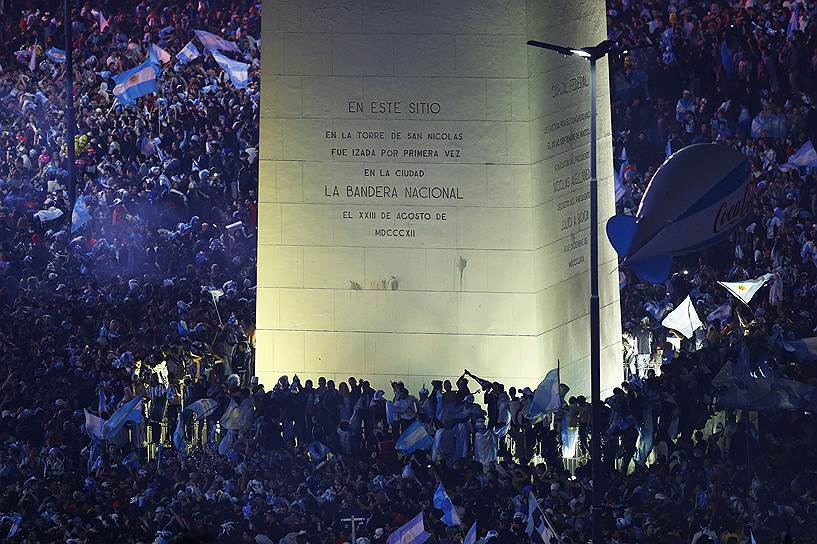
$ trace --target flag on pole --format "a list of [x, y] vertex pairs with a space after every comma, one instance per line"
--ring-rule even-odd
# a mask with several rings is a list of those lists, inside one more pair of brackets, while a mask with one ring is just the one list
[[185, 47], [176, 54], [176, 58], [183, 63], [188, 63], [194, 60], [200, 56], [200, 53], [198, 49], [191, 40]]
[[132, 468], [134, 470], [138, 470], [140, 467], [138, 456], [136, 450], [134, 450], [124, 457], [122, 461], [122, 465], [128, 467]]
[[205, 398], [194, 402], [183, 409], [186, 411], [190, 411], [196, 414], [198, 420], [201, 420], [208, 416], [217, 408], [218, 404], [214, 399]]
[[626, 188], [621, 177], [620, 172], [614, 170], [614, 181], [615, 199], [616, 205], [626, 194]]
[[92, 438], [102, 440], [104, 437], [104, 431], [103, 431], [105, 420], [92, 414], [86, 409], [84, 409], [85, 421], [85, 429], [87, 434]]
[[100, 415], [107, 412], [107, 403], [106, 396], [103, 390], [99, 388], [98, 393], [98, 411]]
[[477, 522], [475, 521], [471, 527], [466, 535], [464, 541], [463, 539], [463, 544], [476, 544], [477, 540]]
[[661, 323], [664, 327], [674, 330], [681, 334], [688, 339], [692, 337], [695, 330], [703, 326], [695, 308], [689, 295], [680, 304], [665, 317]]
[[665, 149], [665, 152], [666, 158], [669, 158], [672, 154], [671, 137], [672, 136], [668, 137]]
[[34, 71], [36, 68], [37, 62], [38, 44], [35, 40], [35, 44], [30, 47], [30, 54], [28, 67], [30, 71]]
[[231, 400], [220, 420], [221, 427], [225, 429], [235, 430], [239, 429], [241, 425], [239, 405], [233, 400]]
[[229, 77], [231, 81], [236, 88], [244, 88], [248, 85], [249, 78], [248, 70], [250, 65], [230, 59], [218, 51], [211, 51], [211, 54], [214, 59]]
[[547, 413], [558, 410], [561, 406], [561, 398], [559, 390], [559, 365], [548, 373], [536, 389], [528, 409], [527, 418], [534, 421], [539, 421]]
[[529, 493], [528, 502], [528, 519], [526, 529], [526, 533], [531, 537], [535, 532], [541, 537], [543, 544], [550, 544], [552, 538], [558, 539], [557, 533], [544, 513], [541, 509], [533, 493]]
[[11, 539], [19, 530], [23, 519], [21, 515], [15, 513], [11, 516], [3, 516], [0, 518], [0, 522], [11, 521], [11, 526], [7, 534], [7, 539]]
[[99, 27], [99, 32], [104, 32], [109, 26], [109, 21], [106, 19], [101, 11], [91, 10], [92, 15], [98, 19]]
[[184, 429], [183, 418], [179, 417], [177, 420], [177, 424], [173, 434], [173, 442], [174, 446], [178, 452], [182, 455], [186, 455], [186, 445]]
[[734, 296], [748, 306], [749, 302], [753, 297], [767, 281], [773, 277], [773, 274], [768, 273], [758, 278], [741, 282], [724, 282], [718, 281], [718, 283], [730, 292]]
[[787, 37], [790, 38], [792, 37], [795, 31], [799, 29], [799, 0], [795, 0], [793, 8], [787, 27]]
[[91, 220], [91, 215], [89, 210], [88, 210], [84, 195], [80, 193], [76, 198], [72, 215], [72, 220], [71, 233], [75, 232]]
[[66, 60], [66, 52], [58, 48], [52, 47], [45, 52], [45, 55], [50, 58], [53, 62], [60, 63], [64, 63]]
[[793, 169], [805, 168], [811, 166], [817, 166], [817, 152], [814, 147], [812, 141], [808, 140], [789, 158], [787, 162], [779, 166], [779, 170], [784, 172]]
[[149, 59], [136, 67], [112, 77], [115, 83], [113, 93], [119, 102], [124, 105], [134, 105], [137, 99], [151, 93], [157, 92], [157, 70], [155, 62]]
[[728, 319], [731, 315], [732, 311], [731, 302], [727, 301], [713, 311], [707, 316], [707, 320], [710, 321], [720, 320], [722, 321]]
[[151, 44], [151, 48], [154, 56], [161, 64], [165, 64], [171, 62], [171, 57], [169, 53], [165, 50], [155, 44]]
[[461, 525], [461, 521], [452, 502], [441, 483], [439, 483], [433, 495], [433, 503], [436, 508], [443, 511], [443, 515], [442, 520], [448, 527], [452, 527]]
[[142, 423], [142, 397], [136, 397], [126, 403], [116, 410], [103, 425], [103, 436], [105, 440], [109, 440], [115, 436], [124, 426], [128, 422]]
[[230, 51], [240, 53], [240, 49], [236, 43], [229, 41], [209, 32], [202, 30], [194, 30], [194, 32], [204, 47], [205, 51]]
[[417, 516], [391, 534], [388, 539], [388, 544], [424, 544], [431, 535], [424, 530], [423, 512], [420, 512]]
[[402, 453], [408, 455], [418, 450], [431, 448], [433, 444], [433, 440], [427, 431], [424, 425], [419, 421], [415, 421], [405, 430], [396, 442], [395, 448]]

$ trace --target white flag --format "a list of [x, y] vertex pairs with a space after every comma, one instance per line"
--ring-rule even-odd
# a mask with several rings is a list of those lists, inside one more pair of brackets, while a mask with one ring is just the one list
[[689, 295], [676, 308], [665, 317], [661, 324], [665, 327], [678, 332], [688, 339], [691, 338], [696, 330], [703, 325], [697, 313]]
[[767, 281], [773, 277], [773, 274], [768, 273], [756, 279], [739, 282], [718, 282], [734, 296], [747, 305], [753, 297]]

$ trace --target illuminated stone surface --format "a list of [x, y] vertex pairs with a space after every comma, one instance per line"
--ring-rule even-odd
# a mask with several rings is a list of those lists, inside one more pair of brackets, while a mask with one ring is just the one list
[[[598, 43], [605, 35], [604, 1], [526, 0], [295, 0], [269, 2], [264, 6], [259, 226], [257, 373], [268, 387], [284, 372], [304, 378], [366, 376], [382, 389], [398, 378], [414, 390], [436, 378], [457, 378], [465, 367], [477, 375], [531, 388], [560, 360], [562, 380], [577, 394], [589, 390], [588, 277], [589, 74], [587, 62], [527, 47], [528, 38], [583, 46]], [[620, 311], [615, 254], [603, 235], [603, 223], [614, 212], [607, 63], [599, 69], [600, 272], [602, 331], [602, 385], [607, 391], [621, 381]]]

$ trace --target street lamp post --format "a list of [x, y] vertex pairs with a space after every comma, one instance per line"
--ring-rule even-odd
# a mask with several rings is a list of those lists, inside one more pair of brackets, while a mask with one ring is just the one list
[[65, 119], [65, 138], [66, 142], [69, 202], [69, 216], [73, 217], [73, 212], [76, 196], [75, 153], [75, 135], [76, 131], [73, 95], [73, 49], [72, 44], [73, 40], [71, 12], [72, 6], [71, 0], [63, 0], [64, 15], [65, 57], [65, 88], [66, 96]]
[[565, 47], [531, 40], [528, 45], [553, 51], [566, 56], [577, 56], [588, 59], [590, 66], [590, 227], [590, 295], [589, 300], [591, 387], [591, 455], [592, 491], [592, 544], [602, 544], [601, 505], [603, 492], [601, 458], [601, 431], [600, 352], [600, 311], [598, 277], [598, 192], [597, 165], [597, 135], [596, 106], [597, 99], [596, 62], [613, 50], [614, 42], [604, 41], [594, 47], [582, 48]]

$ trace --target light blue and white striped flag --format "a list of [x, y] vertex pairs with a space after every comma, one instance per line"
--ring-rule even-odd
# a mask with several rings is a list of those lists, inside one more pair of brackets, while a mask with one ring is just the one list
[[179, 454], [183, 456], [186, 454], [186, 444], [183, 421], [183, 418], [179, 417], [177, 420], [177, 424], [173, 434], [173, 442], [174, 446]]
[[218, 51], [211, 51], [212, 57], [227, 74], [235, 87], [241, 89], [247, 86], [249, 79], [249, 64], [244, 63], [230, 59]]
[[45, 52], [45, 55], [50, 58], [53, 62], [60, 63], [64, 63], [66, 60], [66, 52], [58, 48], [52, 47]]
[[142, 423], [142, 397], [136, 397], [123, 405], [113, 413], [103, 426], [103, 435], [105, 440], [109, 440], [117, 434], [124, 426], [128, 422]]
[[475, 521], [471, 527], [466, 535], [464, 541], [463, 539], [463, 544], [476, 544], [477, 540], [477, 522]]
[[92, 219], [90, 212], [88, 209], [84, 195], [80, 193], [76, 198], [72, 215], [72, 220], [71, 231], [72, 233], [77, 231]]
[[529, 406], [527, 415], [528, 419], [535, 421], [541, 420], [545, 414], [558, 410], [561, 406], [561, 400], [559, 388], [559, 366], [548, 372], [548, 373], [536, 389], [531, 402]]
[[402, 453], [407, 455], [419, 450], [432, 448], [433, 442], [432, 438], [427, 431], [424, 425], [419, 421], [414, 421], [403, 433], [396, 442], [395, 448]]
[[787, 162], [779, 166], [779, 169], [784, 172], [793, 169], [806, 168], [812, 166], [817, 166], [817, 152], [814, 147], [812, 141], [808, 140], [791, 156]]
[[209, 32], [202, 30], [193, 30], [204, 47], [205, 51], [230, 51], [240, 53], [240, 49], [236, 43], [227, 40]]
[[233, 400], [231, 400], [220, 420], [220, 424], [223, 429], [236, 430], [241, 427], [241, 421], [239, 405]]
[[85, 429], [90, 438], [102, 440], [104, 436], [103, 428], [104, 426], [105, 420], [92, 414], [86, 409], [84, 409], [85, 421]]
[[10, 539], [15, 535], [16, 535], [20, 528], [23, 519], [21, 515], [17, 514], [13, 514], [12, 516], [3, 516], [0, 518], [0, 522], [11, 521], [11, 526], [7, 534], [7, 538]]
[[200, 53], [198, 49], [191, 40], [185, 47], [176, 54], [176, 58], [183, 63], [187, 63], [191, 62], [200, 56]]
[[441, 483], [439, 483], [433, 495], [433, 503], [436, 508], [443, 511], [443, 515], [442, 520], [448, 527], [452, 527], [461, 525], [461, 521], [451, 500]]
[[707, 317], [707, 321], [711, 321], [720, 320], [722, 321], [727, 319], [731, 316], [732, 312], [731, 302], [728, 301], [723, 304], [710, 313]]
[[194, 402], [185, 407], [185, 411], [190, 411], [196, 414], [198, 420], [204, 419], [212, 413], [218, 406], [217, 400], [206, 398]]
[[157, 92], [157, 65], [150, 57], [146, 61], [132, 69], [114, 76], [113, 77], [115, 84], [113, 90], [113, 94], [121, 104], [128, 105], [134, 105], [137, 99], [152, 93]]
[[424, 544], [431, 535], [424, 530], [423, 512], [420, 512], [417, 516], [391, 534], [388, 539], [388, 544]]

